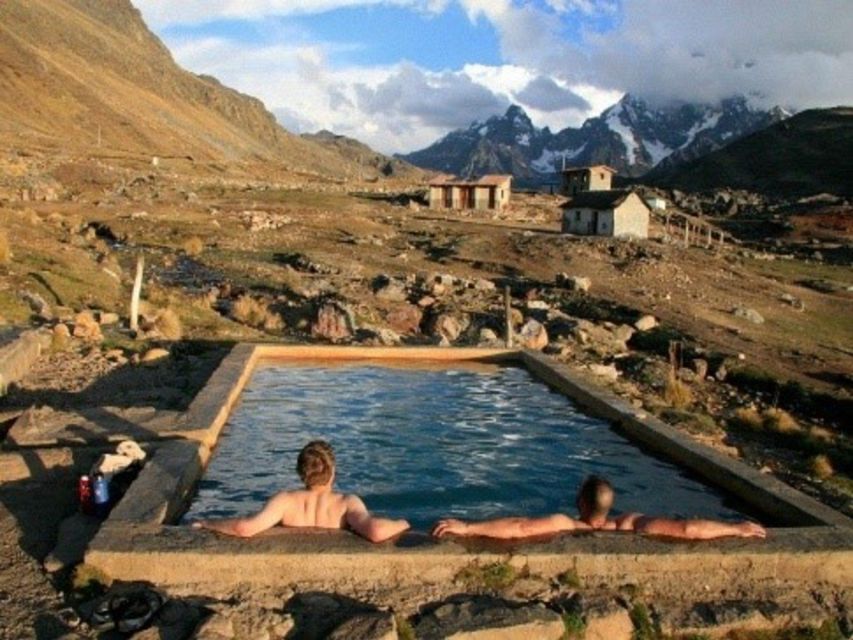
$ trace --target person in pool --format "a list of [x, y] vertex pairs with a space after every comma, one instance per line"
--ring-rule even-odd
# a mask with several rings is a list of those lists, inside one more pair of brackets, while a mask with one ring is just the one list
[[695, 540], [704, 540], [725, 537], [766, 537], [766, 530], [758, 524], [747, 521], [731, 523], [700, 519], [675, 519], [645, 516], [639, 513], [629, 513], [613, 518], [607, 517], [614, 503], [615, 493], [611, 484], [604, 478], [595, 475], [586, 478], [578, 491], [576, 503], [580, 516], [578, 520], [563, 514], [555, 514], [538, 518], [514, 517], [476, 522], [467, 522], [456, 519], [442, 519], [433, 527], [432, 534], [439, 538], [447, 535], [468, 536], [479, 536], [503, 539], [521, 538], [575, 531], [603, 530], [608, 531], [625, 531], [648, 535]]
[[394, 537], [410, 528], [406, 520], [393, 520], [372, 516], [361, 499], [354, 495], [344, 495], [333, 491], [336, 468], [335, 456], [332, 447], [325, 441], [312, 441], [300, 451], [297, 461], [297, 471], [305, 486], [305, 490], [283, 491], [273, 496], [258, 513], [244, 518], [196, 521], [192, 526], [238, 537], [251, 537], [278, 525], [297, 528], [348, 529], [371, 542], [378, 543]]

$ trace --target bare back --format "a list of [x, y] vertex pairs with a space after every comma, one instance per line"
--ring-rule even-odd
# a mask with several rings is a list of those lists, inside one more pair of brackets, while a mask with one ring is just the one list
[[341, 529], [347, 527], [347, 514], [352, 508], [352, 500], [350, 496], [332, 492], [318, 492], [306, 490], [283, 492], [273, 498], [280, 510], [281, 516], [280, 524], [287, 527], [312, 527], [330, 529]]

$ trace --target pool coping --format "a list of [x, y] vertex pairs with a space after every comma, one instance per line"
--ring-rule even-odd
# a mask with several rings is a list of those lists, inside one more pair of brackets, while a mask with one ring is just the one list
[[[697, 442], [604, 389], [576, 369], [530, 350], [437, 348], [429, 347], [397, 348], [273, 345], [240, 343], [232, 349], [181, 418], [154, 445], [150, 461], [89, 546], [85, 561], [117, 579], [150, 579], [160, 584], [195, 584], [228, 581], [267, 584], [285, 581], [328, 581], [349, 575], [349, 583], [382, 580], [408, 585], [446, 582], [469, 564], [522, 559], [529, 569], [553, 577], [570, 570], [583, 579], [655, 582], [674, 570], [690, 574], [690, 567], [724, 568], [732, 575], [764, 578], [853, 587], [853, 520], [780, 481]], [[345, 532], [306, 533], [280, 530], [251, 540], [239, 540], [169, 524], [185, 509], [229, 414], [259, 362], [286, 360], [484, 361], [521, 363], [537, 378], [572, 399], [588, 411], [615, 424], [633, 440], [692, 471], [778, 520], [807, 526], [772, 529], [767, 541], [724, 540], [685, 545], [619, 535], [565, 536], [539, 543], [485, 543], [481, 541], [432, 541], [419, 534], [408, 534], [394, 542], [374, 546]], [[666, 554], [666, 570], [659, 563]]]

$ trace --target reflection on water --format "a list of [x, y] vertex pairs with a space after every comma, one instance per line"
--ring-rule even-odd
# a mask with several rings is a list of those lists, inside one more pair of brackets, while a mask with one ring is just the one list
[[716, 492], [684, 474], [676, 466], [647, 455], [609, 427], [607, 422], [582, 414], [567, 398], [550, 390], [521, 368], [447, 369], [386, 368], [369, 362], [346, 366], [265, 367], [256, 371], [231, 417], [186, 519], [243, 515], [256, 511], [274, 491], [300, 487], [295, 465], [297, 453], [310, 439], [327, 439], [335, 449], [338, 462], [337, 489], [361, 495], [372, 511], [392, 517], [405, 517], [423, 531], [441, 516], [482, 518], [513, 514], [574, 513], [574, 491], [584, 476], [593, 472], [608, 477], [617, 489], [617, 510], [684, 516], [699, 516], [731, 519], [739, 517]]

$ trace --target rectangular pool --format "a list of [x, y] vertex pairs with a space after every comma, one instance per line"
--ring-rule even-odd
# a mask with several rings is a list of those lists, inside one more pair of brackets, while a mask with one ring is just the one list
[[576, 513], [574, 502], [575, 489], [587, 474], [605, 475], [617, 488], [616, 512], [632, 511], [681, 517], [696, 516], [729, 520], [742, 518], [743, 507], [697, 479], [683, 468], [649, 455], [612, 428], [607, 421], [584, 414], [571, 400], [533, 378], [526, 368], [474, 363], [394, 363], [373, 361], [301, 361], [291, 364], [263, 364], [254, 371], [227, 423], [185, 519], [240, 516], [254, 512], [276, 491], [301, 487], [295, 468], [297, 452], [311, 439], [325, 439], [333, 445], [338, 461], [337, 490], [362, 496], [370, 510], [388, 517], [406, 517], [415, 529], [426, 530], [441, 516], [478, 519], [514, 514]]

